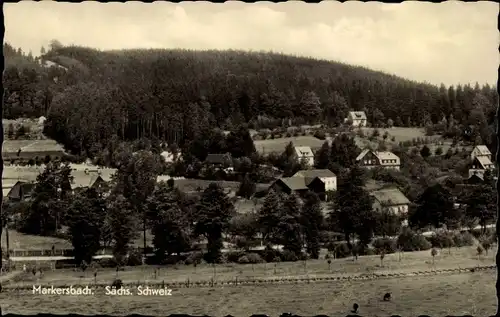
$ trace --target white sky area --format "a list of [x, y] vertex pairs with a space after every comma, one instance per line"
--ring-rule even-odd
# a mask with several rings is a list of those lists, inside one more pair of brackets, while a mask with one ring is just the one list
[[272, 51], [344, 62], [387, 72], [414, 80], [446, 85], [483, 83], [496, 84], [499, 59], [499, 35], [497, 27], [498, 3], [483, 1], [471, 3], [448, 1], [443, 3], [409, 2], [394, 4], [352, 2], [342, 3], [331, 1], [314, 4], [300, 2], [247, 4], [235, 1], [218, 4], [206, 2], [187, 2], [179, 4], [164, 2], [157, 2], [150, 4], [138, 2], [118, 3], [99, 3], [95, 2], [69, 3], [23, 1], [4, 4], [5, 41], [35, 55], [54, 38], [64, 45], [74, 44], [102, 49], [143, 48], [234, 49]]

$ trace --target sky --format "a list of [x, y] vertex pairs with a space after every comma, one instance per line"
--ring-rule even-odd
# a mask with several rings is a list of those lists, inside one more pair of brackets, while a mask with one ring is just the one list
[[42, 46], [47, 47], [52, 39], [57, 39], [64, 45], [79, 45], [101, 49], [146, 48], [231, 49], [262, 51], [271, 51], [330, 60], [368, 67], [411, 79], [436, 84], [452, 85], [478, 82], [493, 85], [497, 82], [499, 59], [499, 35], [497, 25], [498, 3], [484, 1], [469, 3], [454, 1], [435, 3], [410, 1], [401, 4], [367, 3], [352, 1], [341, 3], [332, 1], [311, 4], [295, 1], [284, 3], [259, 2], [252, 4], [235, 1], [218, 4], [199, 2], [170, 3], [166, 2], [144, 3], [139, 2], [115, 3], [100, 3], [91, 1], [80, 3], [66, 3], [51, 1], [23, 1], [4, 5], [5, 42], [38, 55]]

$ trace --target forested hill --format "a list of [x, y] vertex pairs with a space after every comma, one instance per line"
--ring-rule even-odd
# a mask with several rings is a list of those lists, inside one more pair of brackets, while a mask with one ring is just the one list
[[4, 76], [6, 87], [4, 117], [47, 115], [47, 134], [75, 152], [87, 152], [96, 147], [105, 147], [113, 137], [122, 139], [157, 138], [182, 145], [186, 140], [192, 140], [206, 128], [217, 127], [228, 129], [246, 121], [254, 128], [277, 126], [285, 123], [329, 123], [333, 125], [342, 122], [348, 110], [365, 110], [371, 123], [382, 126], [390, 119], [398, 126], [422, 126], [440, 121], [445, 117], [463, 124], [470, 124], [480, 120], [486, 121], [493, 116], [497, 100], [496, 89], [487, 86], [441, 87], [416, 82], [364, 68], [339, 63], [278, 54], [231, 51], [147, 50], [100, 51], [88, 48], [54, 45], [41, 57], [64, 67], [33, 67], [26, 63], [20, 63], [18, 53], [25, 54], [14, 49], [16, 60], [6, 55], [7, 70]]

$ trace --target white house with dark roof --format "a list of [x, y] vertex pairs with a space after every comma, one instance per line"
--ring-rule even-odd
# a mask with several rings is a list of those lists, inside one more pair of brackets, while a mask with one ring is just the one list
[[360, 153], [356, 159], [356, 162], [358, 162], [359, 166], [370, 169], [370, 168], [374, 168], [379, 167], [391, 169], [400, 170], [401, 161], [399, 157], [393, 153], [388, 151], [373, 151], [369, 149], [365, 149]]
[[309, 185], [317, 177], [324, 185], [324, 191], [337, 191], [337, 177], [334, 173], [327, 169], [315, 169], [313, 170], [303, 170], [299, 171], [292, 176], [295, 177], [301, 177], [305, 178], [306, 185]]
[[[375, 212], [388, 212], [395, 215], [404, 215], [408, 214], [409, 207], [410, 201], [399, 189], [395, 188], [391, 188], [387, 189], [382, 189], [374, 191], [369, 194], [374, 198], [372, 207]], [[403, 225], [407, 225], [407, 221], [403, 221]]]
[[471, 155], [471, 163], [470, 168], [468, 172], [468, 177], [477, 176], [482, 179], [486, 170], [493, 170], [495, 166], [491, 159], [491, 153], [488, 148], [484, 145], [478, 145], [472, 150]]
[[296, 157], [299, 161], [304, 160], [307, 164], [309, 166], [314, 166], [314, 154], [311, 148], [312, 147], [304, 146], [295, 146], [294, 148]]
[[492, 155], [490, 151], [487, 146], [483, 145], [479, 145], [475, 146], [470, 155], [472, 160], [476, 157], [487, 157], [491, 162], [491, 157]]
[[353, 111], [349, 112], [347, 117], [344, 122], [350, 122], [352, 126], [360, 127], [364, 127], [367, 126], [367, 117], [365, 112], [363, 111]]

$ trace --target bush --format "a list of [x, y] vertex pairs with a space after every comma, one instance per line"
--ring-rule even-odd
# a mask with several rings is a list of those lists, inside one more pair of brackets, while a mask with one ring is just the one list
[[463, 233], [458, 233], [454, 235], [453, 236], [453, 242], [455, 247], [457, 247], [472, 246], [474, 243], [474, 236], [468, 232], [461, 232]]
[[337, 245], [336, 246], [332, 251], [334, 252], [335, 256], [335, 258], [343, 258], [347, 257], [351, 255], [351, 251], [348, 246], [347, 243], [344, 242]]
[[245, 255], [244, 255], [240, 257], [237, 262], [240, 264], [246, 264], [250, 263], [250, 262], [247, 256]]
[[268, 247], [266, 247], [266, 248], [262, 253], [262, 258], [267, 262], [276, 262], [275, 260], [276, 258], [280, 258], [281, 260], [281, 252], [272, 248]]
[[142, 256], [143, 256], [141, 252], [137, 250], [133, 251], [131, 251], [128, 255], [126, 265], [129, 266], [137, 266], [142, 265]]
[[372, 245], [375, 250], [376, 254], [381, 254], [383, 251], [386, 255], [387, 254], [395, 253], [397, 250], [397, 245], [395, 240], [387, 238], [377, 238], [379, 239], [375, 239], [372, 243]]
[[442, 248], [440, 249], [446, 248], [450, 248], [454, 246], [455, 246], [454, 240], [453, 238], [453, 234], [452, 234], [448, 232], [436, 232], [430, 237], [428, 239], [432, 246], [432, 247], [437, 248]]
[[239, 263], [239, 259], [246, 254], [242, 251], [232, 251], [234, 252], [230, 252], [226, 253], [227, 261], [230, 262], [235, 263]]
[[431, 249], [432, 245], [423, 235], [417, 234], [409, 229], [405, 229], [397, 238], [397, 246], [401, 248], [402, 250], [407, 252], [416, 251], [422, 251]]
[[104, 258], [97, 261], [96, 261], [99, 265], [100, 267], [105, 268], [116, 268], [118, 264], [115, 259], [116, 258]]
[[192, 252], [185, 260], [185, 264], [190, 265], [197, 265], [201, 263], [203, 259], [203, 253], [201, 252]]
[[298, 260], [298, 258], [296, 254], [290, 251], [286, 250], [284, 250], [281, 255], [281, 260], [284, 262], [293, 262]]
[[317, 138], [317, 139], [324, 140], [326, 139], [326, 135], [324, 131], [317, 130], [314, 134], [313, 136]]
[[264, 260], [259, 254], [255, 253], [248, 253], [246, 256], [250, 264], [251, 263], [255, 264], [259, 263], [263, 263], [265, 262]]

